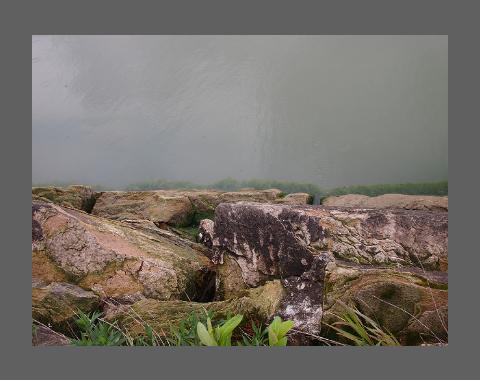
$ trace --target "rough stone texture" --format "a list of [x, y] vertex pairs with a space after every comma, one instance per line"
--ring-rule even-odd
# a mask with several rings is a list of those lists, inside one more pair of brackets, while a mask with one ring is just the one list
[[193, 248], [193, 242], [185, 243], [183, 239], [170, 237], [153, 225], [143, 225], [144, 229], [134, 229], [129, 224], [97, 217], [72, 209], [66, 209], [51, 203], [35, 200], [32, 204], [32, 278], [46, 282], [67, 281], [86, 290], [91, 290], [101, 297], [113, 297], [121, 300], [130, 301], [145, 297], [165, 300], [178, 299], [204, 300], [200, 298], [214, 277], [210, 261], [198, 250]]
[[212, 220], [206, 219], [202, 219], [199, 224], [199, 233], [198, 237], [200, 242], [204, 245], [209, 248], [213, 248], [213, 233], [214, 223]]
[[49, 323], [58, 328], [64, 328], [68, 322], [72, 322], [79, 310], [88, 313], [99, 307], [99, 297], [90, 291], [86, 291], [79, 287], [68, 283], [61, 283], [53, 282], [47, 285], [39, 281], [32, 281], [32, 317], [36, 320], [45, 324]]
[[[424, 272], [415, 268], [387, 268], [359, 265], [337, 261], [329, 263], [326, 269], [324, 284], [324, 313], [322, 321], [325, 325], [331, 325], [341, 315], [345, 312], [344, 304], [357, 307], [361, 312], [376, 320], [381, 326], [397, 336], [403, 344], [410, 345], [425, 342], [446, 342], [448, 338], [448, 280], [446, 272]], [[329, 335], [327, 326], [325, 334]]]
[[81, 185], [73, 185], [65, 188], [55, 187], [32, 187], [32, 195], [42, 197], [62, 206], [76, 208], [87, 212], [91, 212], [96, 200], [96, 194], [90, 187]]
[[448, 211], [448, 196], [442, 196], [411, 195], [397, 194], [387, 194], [371, 197], [365, 195], [353, 194], [348, 194], [348, 195], [328, 197], [322, 201], [322, 204], [326, 206], [344, 207], [367, 208], [381, 209], [386, 208], [399, 208], [411, 210], [447, 211]]
[[311, 204], [313, 200], [313, 198], [310, 194], [306, 193], [292, 193], [287, 195], [283, 198], [277, 199], [276, 198], [275, 203], [283, 204], [298, 205], [302, 205]]
[[66, 346], [70, 345], [70, 339], [64, 335], [44, 326], [35, 326], [34, 331], [32, 331], [32, 346]]
[[102, 192], [99, 196], [92, 213], [97, 215], [116, 220], [133, 219], [144, 219], [152, 221], [158, 226], [165, 224], [180, 226], [190, 225], [196, 215], [208, 215], [212, 213], [218, 204], [225, 202], [249, 201], [262, 202], [272, 202], [280, 196], [281, 190], [272, 189], [268, 190], [255, 190], [232, 192], [225, 192], [213, 190], [167, 190], [145, 191], [114, 191]]
[[230, 255], [224, 255], [223, 262], [218, 264], [216, 267], [216, 285], [215, 300], [223, 300], [243, 296], [248, 288], [244, 281], [243, 281], [241, 268], [235, 260]]
[[176, 326], [192, 312], [202, 313], [206, 310], [213, 312], [216, 317], [223, 318], [229, 314], [242, 314], [245, 320], [253, 320], [257, 322], [268, 323], [276, 314], [285, 292], [279, 280], [275, 280], [257, 288], [248, 290], [242, 297], [216, 302], [202, 303], [179, 301], [161, 301], [149, 299], [142, 300], [131, 305], [110, 305], [105, 309], [106, 319], [110, 321], [117, 321], [133, 335], [144, 333], [144, 327], [141, 322], [149, 324], [156, 332], [169, 334], [171, 326]]
[[181, 195], [176, 195], [170, 194], [160, 191], [131, 191], [127, 192], [119, 191], [102, 192], [98, 198], [94, 208], [92, 214], [115, 220], [134, 219], [144, 219], [152, 221], [158, 226], [165, 224], [169, 224], [181, 226], [191, 224], [194, 213], [192, 205], [188, 197]]
[[381, 210], [321, 207], [322, 206], [300, 206], [266, 205], [242, 202], [234, 204], [223, 204], [218, 206], [215, 213], [214, 246], [225, 250], [233, 254], [241, 267], [246, 283], [253, 287], [270, 277], [300, 275], [311, 265], [312, 256], [326, 250], [337, 258], [362, 264], [411, 265], [427, 269], [446, 270], [448, 263], [447, 251], [448, 245], [448, 213], [402, 210]]
[[[213, 261], [220, 264], [228, 259], [237, 263], [245, 287], [255, 287], [275, 278], [281, 279], [286, 292], [278, 311], [279, 315], [294, 320], [296, 328], [308, 334], [319, 335], [324, 307], [330, 308], [331, 299], [349, 297], [341, 292], [349, 288], [341, 286], [346, 282], [338, 274], [341, 270], [332, 273], [328, 268], [336, 267], [336, 262], [345, 262], [356, 269], [347, 269], [355, 272], [355, 277], [372, 278], [372, 284], [364, 282], [360, 288], [354, 287], [356, 298], [371, 298], [372, 294], [380, 298], [392, 291], [399, 306], [412, 313], [421, 310], [421, 318], [431, 317], [430, 311], [447, 306], [446, 273], [448, 265], [447, 251], [448, 243], [448, 213], [442, 212], [392, 209], [384, 210], [280, 205], [242, 202], [234, 204], [221, 204], [216, 208], [213, 238]], [[375, 304], [369, 299], [370, 304], [376, 307], [375, 313], [406, 342], [415, 342], [419, 337], [418, 325], [403, 311], [395, 314], [380, 301]], [[222, 275], [220, 269], [217, 284], [233, 283], [232, 278]], [[438, 297], [437, 306], [427, 301], [427, 296], [433, 293]], [[441, 283], [439, 290], [430, 290], [431, 284]], [[238, 270], [228, 272], [231, 277], [238, 276]], [[418, 280], [423, 272], [428, 273], [423, 280]], [[340, 291], [327, 293], [338, 286]]]

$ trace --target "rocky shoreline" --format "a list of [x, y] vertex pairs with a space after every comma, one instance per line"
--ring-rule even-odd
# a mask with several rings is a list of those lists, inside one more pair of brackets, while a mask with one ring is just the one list
[[[267, 323], [277, 316], [295, 321], [295, 328], [289, 339], [291, 345], [317, 345], [322, 338], [342, 341], [331, 328], [346, 305], [351, 305], [378, 322], [404, 345], [446, 344], [448, 340], [448, 198], [391, 194], [377, 197], [349, 196], [327, 198], [320, 206], [311, 206], [311, 196], [301, 193], [284, 195], [276, 189], [227, 192], [212, 190], [169, 190], [122, 192], [96, 192], [84, 185], [66, 188], [32, 188], [32, 318], [53, 331], [43, 326], [33, 341], [34, 345], [65, 344], [77, 311], [88, 313], [99, 309], [108, 321], [127, 326], [133, 334], [143, 332], [138, 319], [130, 317], [132, 312], [161, 332], [181, 320], [193, 310], [207, 309], [221, 315], [240, 313], [255, 321]], [[181, 228], [191, 228], [197, 237], [191, 240], [181, 233]]]

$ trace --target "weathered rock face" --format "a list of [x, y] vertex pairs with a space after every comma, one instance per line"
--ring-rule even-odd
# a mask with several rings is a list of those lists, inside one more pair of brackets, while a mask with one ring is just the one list
[[300, 275], [312, 263], [312, 256], [324, 251], [330, 252], [335, 258], [363, 264], [409, 265], [438, 270], [446, 270], [448, 263], [448, 213], [400, 210], [384, 210], [337, 208], [306, 206], [291, 206], [265, 205], [248, 203], [218, 205], [215, 215], [214, 245], [234, 254], [244, 274], [244, 280], [253, 287], [269, 276], [279, 276]]
[[152, 221], [159, 226], [166, 223], [179, 226], [191, 224], [194, 213], [191, 203], [187, 196], [179, 195], [170, 195], [160, 191], [132, 191], [126, 192], [108, 191], [101, 194], [98, 199], [92, 212], [92, 214], [115, 220], [134, 219], [144, 219]]
[[32, 194], [49, 200], [59, 205], [76, 208], [90, 213], [96, 201], [96, 194], [90, 187], [81, 185], [73, 185], [66, 188], [54, 187], [32, 187]]
[[269, 190], [261, 190], [230, 192], [224, 192], [212, 190], [190, 190], [186, 191], [178, 190], [134, 191], [123, 192], [119, 191], [111, 191], [100, 193], [92, 213], [97, 215], [116, 220], [133, 219], [147, 219], [159, 226], [166, 224], [180, 226], [190, 225], [194, 217], [200, 215], [207, 215], [213, 212], [217, 205], [224, 202], [250, 201], [261, 202], [271, 202], [280, 197], [281, 191], [274, 189]]
[[202, 303], [179, 301], [161, 301], [149, 299], [142, 300], [130, 305], [109, 305], [106, 309], [106, 319], [110, 321], [116, 321], [125, 328], [133, 335], [144, 333], [144, 327], [141, 323], [148, 323], [155, 331], [169, 333], [171, 326], [176, 326], [192, 312], [202, 313], [206, 310], [213, 312], [215, 316], [223, 318], [229, 315], [242, 314], [246, 320], [252, 320], [256, 322], [266, 323], [272, 319], [276, 313], [286, 292], [277, 279], [255, 289], [249, 289], [242, 297], [216, 302]]
[[276, 198], [275, 203], [283, 204], [296, 205], [303, 205], [310, 204], [314, 201], [311, 195], [307, 193], [292, 193], [287, 195], [283, 198], [277, 199]]
[[64, 335], [44, 326], [35, 326], [34, 331], [32, 331], [32, 346], [65, 346], [70, 345], [70, 339]]
[[324, 307], [322, 323], [326, 326], [325, 335], [329, 334], [328, 326], [337, 320], [337, 316], [342, 315], [345, 311], [343, 304], [357, 307], [361, 312], [377, 321], [381, 326], [397, 336], [402, 344], [410, 345], [425, 342], [446, 342], [448, 338], [448, 278], [446, 272], [429, 272], [420, 270], [416, 268], [388, 268], [372, 266], [367, 266], [337, 261], [330, 263], [327, 267], [324, 282]]
[[34, 199], [32, 206], [32, 278], [46, 283], [57, 282], [67, 282], [76, 285], [101, 297], [112, 297], [122, 301], [132, 301], [147, 297], [161, 300], [184, 299], [203, 301], [202, 297], [214, 277], [209, 260], [200, 251], [193, 248], [193, 243], [184, 243], [183, 239], [171, 238], [153, 225], [143, 225], [144, 229], [134, 229], [129, 224], [96, 217], [77, 210], [63, 208], [54, 204]]
[[322, 204], [326, 206], [344, 207], [367, 208], [381, 209], [386, 208], [398, 208], [412, 210], [445, 211], [448, 211], [448, 196], [433, 196], [415, 195], [393, 194], [388, 194], [372, 197], [356, 194], [349, 194], [342, 196], [336, 196], [328, 197], [322, 201]]
[[[221, 204], [216, 208], [213, 235], [213, 260], [223, 266], [227, 265], [226, 275], [222, 275], [222, 269], [218, 269], [219, 277], [217, 282], [228, 288], [234, 274], [232, 263], [225, 264], [226, 258], [236, 263], [246, 287], [255, 287], [275, 278], [281, 279], [287, 293], [278, 309], [278, 314], [295, 321], [297, 328], [308, 334], [318, 335], [325, 307], [331, 308], [332, 300], [345, 298], [348, 302], [373, 294], [381, 298], [391, 293], [396, 295], [391, 298], [407, 317], [390, 319], [398, 324], [392, 327], [386, 319], [391, 311], [378, 300], [375, 313], [383, 317], [386, 324], [407, 341], [412, 342], [420, 336], [411, 332], [419, 325], [408, 313], [421, 311], [421, 318], [432, 318], [432, 311], [447, 307], [446, 274], [448, 263], [447, 253], [448, 239], [448, 213], [392, 209], [386, 210], [277, 205], [241, 202], [234, 204]], [[352, 267], [344, 270], [356, 273], [352, 278], [362, 278], [361, 286], [347, 285], [337, 274], [342, 272], [336, 262], [345, 262]], [[439, 302], [426, 302], [433, 280], [439, 277], [444, 280], [439, 291], [433, 291]], [[419, 280], [421, 272], [429, 273], [424, 280]], [[367, 278], [373, 281], [367, 286]]]
[[208, 219], [204, 219], [200, 221], [199, 228], [199, 232], [198, 237], [200, 242], [209, 248], [212, 248], [213, 244], [213, 234], [214, 222]]
[[43, 323], [49, 323], [56, 327], [61, 329], [65, 327], [67, 323], [73, 321], [79, 310], [88, 313], [99, 307], [99, 297], [90, 291], [86, 291], [79, 287], [68, 283], [63, 283], [53, 282], [47, 285], [38, 281], [32, 281], [32, 317], [36, 320]]

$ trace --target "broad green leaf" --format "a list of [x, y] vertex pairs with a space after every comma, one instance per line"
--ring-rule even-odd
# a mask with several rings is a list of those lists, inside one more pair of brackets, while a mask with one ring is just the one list
[[278, 330], [278, 335], [283, 337], [284, 336], [285, 336], [288, 331], [294, 326], [294, 322], [290, 320], [288, 320], [281, 323]]
[[208, 332], [205, 326], [200, 322], [198, 322], [197, 325], [197, 333], [199, 338], [201, 342], [202, 343], [207, 346], [217, 346], [218, 344]]

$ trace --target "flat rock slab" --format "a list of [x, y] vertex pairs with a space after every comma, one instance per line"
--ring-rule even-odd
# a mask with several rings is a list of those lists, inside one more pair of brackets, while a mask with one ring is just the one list
[[382, 208], [399, 208], [411, 210], [444, 211], [448, 211], [448, 197], [446, 196], [409, 195], [399, 194], [386, 194], [372, 197], [358, 194], [348, 194], [348, 195], [328, 197], [321, 202], [324, 206], [345, 207], [384, 209]]

